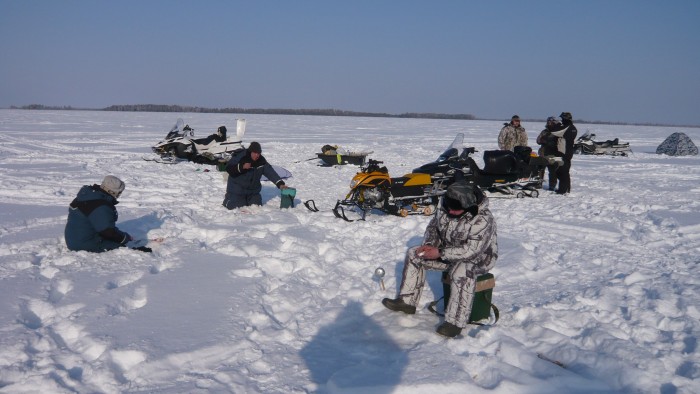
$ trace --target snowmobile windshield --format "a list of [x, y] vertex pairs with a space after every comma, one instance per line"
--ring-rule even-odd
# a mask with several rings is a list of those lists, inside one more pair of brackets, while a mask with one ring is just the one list
[[182, 118], [178, 118], [175, 125], [171, 129], [165, 138], [168, 139], [179, 137], [184, 137], [189, 138], [194, 137], [193, 129], [191, 129], [187, 124], [186, 126]]
[[594, 136], [594, 134], [591, 134], [590, 131], [586, 131], [583, 135], [578, 138], [580, 140], [591, 140]]
[[444, 152], [440, 155], [436, 161], [438, 163], [444, 162], [449, 160], [449, 159], [458, 157], [461, 149], [463, 149], [463, 144], [464, 134], [459, 132], [453, 141]]

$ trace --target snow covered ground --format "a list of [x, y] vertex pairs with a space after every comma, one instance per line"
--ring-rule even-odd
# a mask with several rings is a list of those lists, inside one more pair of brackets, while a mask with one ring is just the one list
[[[263, 186], [264, 207], [243, 213], [222, 208], [225, 185], [221, 174], [211, 167], [189, 163], [166, 165], [141, 160], [181, 116], [203, 138], [222, 124], [234, 128], [236, 115], [0, 110], [0, 392], [161, 393], [307, 393], [579, 393], [636, 392], [670, 394], [700, 392], [700, 158], [656, 156], [655, 149], [671, 132], [684, 131], [699, 144], [700, 129], [626, 126], [579, 125], [579, 135], [589, 129], [601, 139], [629, 141], [634, 152], [630, 157], [574, 157], [572, 195], [562, 197], [545, 192], [537, 199], [492, 199], [491, 207], [497, 219], [500, 257], [496, 266], [494, 300], [502, 314], [496, 326], [472, 326], [456, 339], [444, 339], [433, 332], [440, 321], [423, 307], [414, 317], [391, 312], [379, 303], [383, 297], [395, 297], [406, 248], [419, 243], [429, 217], [372, 215], [364, 222], [345, 223], [328, 211], [346, 193], [357, 166], [321, 167], [312, 159], [324, 144], [337, 144], [355, 151], [375, 151], [370, 157], [384, 161], [394, 177], [435, 159], [460, 131], [465, 133], [465, 142], [481, 151], [494, 148], [501, 122], [290, 116], [247, 116], [246, 144], [257, 139], [269, 161], [293, 171], [288, 184], [298, 189], [296, 209], [279, 210], [279, 192], [269, 182]], [[125, 249], [99, 254], [67, 251], [62, 237], [68, 205], [82, 185], [97, 183], [108, 173], [121, 177], [128, 185], [119, 205], [119, 226], [139, 238], [165, 237], [151, 255]], [[438, 273], [432, 274], [422, 304], [441, 293]], [[543, 124], [524, 122], [532, 144]], [[312, 197], [323, 210], [313, 214], [299, 203]], [[387, 269], [384, 292], [373, 274], [377, 266]]]

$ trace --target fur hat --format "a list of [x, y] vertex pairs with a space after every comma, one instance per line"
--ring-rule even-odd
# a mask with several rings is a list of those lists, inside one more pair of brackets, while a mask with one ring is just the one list
[[511, 117], [511, 121], [516, 120], [520, 120], [520, 117], [518, 115], [514, 115]]
[[459, 210], [465, 210], [477, 205], [477, 198], [472, 185], [468, 184], [466, 181], [457, 181], [448, 187], [447, 191], [446, 191], [443, 203], [446, 209]]
[[100, 187], [101, 189], [115, 198], [118, 198], [125, 189], [125, 183], [118, 178], [111, 175], [109, 175], [104, 178]]
[[250, 152], [261, 153], [261, 146], [258, 142], [252, 141], [254, 142], [251, 142], [247, 150]]

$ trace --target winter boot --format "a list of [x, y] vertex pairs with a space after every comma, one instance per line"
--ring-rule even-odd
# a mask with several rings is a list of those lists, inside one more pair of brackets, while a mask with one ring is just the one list
[[462, 329], [453, 324], [452, 324], [448, 322], [444, 322], [437, 328], [436, 332], [441, 335], [450, 338], [452, 338], [460, 334]]
[[416, 307], [408, 304], [404, 302], [402, 298], [398, 297], [400, 298], [394, 299], [384, 298], [381, 303], [387, 308], [391, 310], [396, 311], [402, 312], [408, 314], [415, 314], [416, 310]]

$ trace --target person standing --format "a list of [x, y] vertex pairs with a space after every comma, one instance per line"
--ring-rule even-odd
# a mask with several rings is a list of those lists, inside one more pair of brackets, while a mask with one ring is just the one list
[[[560, 165], [563, 164], [563, 159], [561, 158], [557, 148], [558, 137], [551, 134], [562, 129], [562, 125], [558, 118], [551, 116], [547, 118], [545, 127], [537, 137], [536, 142], [541, 146], [538, 152], [539, 156], [544, 158], [549, 163], [546, 167], [548, 174], [548, 189], [551, 191], [555, 191], [557, 184], [557, 171]], [[541, 168], [540, 177], [543, 180], [545, 168]]]
[[81, 188], [76, 197], [70, 204], [66, 226], [64, 231], [65, 241], [69, 250], [74, 251], [104, 252], [125, 246], [132, 238], [129, 234], [120, 230], [116, 225], [118, 215], [115, 205], [118, 204], [118, 199], [125, 188], [125, 184], [117, 177], [108, 174], [100, 185], [86, 185]]
[[528, 146], [528, 139], [526, 131], [521, 125], [520, 119], [518, 115], [513, 115], [511, 119], [510, 123], [504, 123], [504, 126], [501, 130], [498, 137], [498, 143], [499, 149], [513, 151], [515, 146]]
[[570, 169], [574, 151], [574, 145], [577, 134], [577, 129], [573, 123], [572, 114], [569, 112], [562, 112], [560, 115], [563, 129], [552, 133], [555, 136], [559, 138], [557, 146], [559, 154], [560, 154], [563, 160], [563, 164], [558, 168], [556, 172], [559, 183], [556, 193], [563, 195], [569, 193], [571, 189]]
[[225, 197], [223, 204], [229, 210], [246, 206], [255, 205], [262, 205], [262, 198], [260, 193], [262, 188], [261, 181], [261, 177], [264, 175], [280, 189], [286, 189], [287, 187], [284, 182], [273, 168], [261, 153], [261, 145], [255, 141], [250, 143], [248, 148], [233, 156], [226, 165], [226, 170], [229, 175]]
[[496, 224], [493, 216], [488, 207], [488, 199], [478, 188], [462, 180], [454, 183], [448, 187], [437, 212], [426, 228], [422, 245], [409, 248], [406, 254], [399, 294], [396, 299], [384, 298], [381, 303], [388, 309], [414, 315], [425, 283], [425, 270], [449, 270], [450, 289], [451, 293], [445, 313], [445, 321], [435, 330], [439, 334], [451, 338], [460, 334], [462, 329], [467, 326], [472, 307], [477, 276], [486, 273], [494, 267], [498, 256]]

